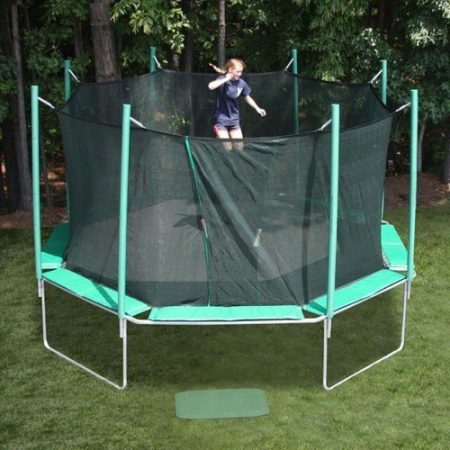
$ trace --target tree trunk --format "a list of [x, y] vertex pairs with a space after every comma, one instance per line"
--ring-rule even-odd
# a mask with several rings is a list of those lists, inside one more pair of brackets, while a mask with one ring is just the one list
[[[184, 34], [185, 38], [184, 43], [184, 49], [182, 54], [181, 65], [181, 70], [185, 72], [193, 72], [194, 37], [192, 28], [191, 27], [186, 30]], [[191, 0], [182, 0], [181, 6], [183, 11], [188, 19], [191, 20], [192, 16], [192, 7]]]
[[25, 210], [30, 210], [32, 205], [31, 181], [30, 177], [28, 152], [27, 145], [27, 130], [25, 108], [23, 78], [19, 30], [17, 4], [12, 4], [11, 9], [12, 37], [12, 45], [13, 53], [16, 65], [17, 105], [17, 110], [18, 132], [16, 138], [16, 147], [20, 188], [20, 206]]
[[218, 63], [222, 68], [225, 64], [225, 35], [226, 37], [225, 31], [226, 27], [225, 8], [225, 0], [218, 0], [219, 17], [218, 40]]
[[13, 213], [19, 208], [19, 181], [16, 157], [14, 140], [14, 127], [12, 122], [9, 118], [3, 121], [3, 137], [2, 142], [6, 172], [7, 200], [8, 213]]
[[110, 18], [110, 5], [113, 0], [95, 0], [90, 6], [91, 25], [96, 79], [97, 82], [112, 81], [120, 78], [120, 68], [118, 62], [113, 30]]
[[385, 0], [380, 0], [378, 1], [377, 16], [377, 26], [380, 31], [383, 31], [385, 28], [385, 17], [386, 9]]
[[179, 70], [180, 66], [180, 55], [176, 53], [173, 53], [172, 55], [172, 59], [173, 69], [175, 70]]
[[447, 192], [450, 192], [450, 132], [449, 132], [447, 137], [446, 148], [446, 154], [443, 165], [442, 175], [442, 179], [443, 183], [445, 183], [447, 188]]
[[76, 19], [74, 23], [73, 38], [75, 57], [78, 58], [82, 56], [84, 52], [83, 41], [83, 29], [81, 20], [77, 19]]
[[2, 161], [3, 159], [1, 149], [0, 150], [0, 208], [4, 208], [7, 207], [7, 197], [5, 189], [5, 182], [3, 174], [2, 165]]

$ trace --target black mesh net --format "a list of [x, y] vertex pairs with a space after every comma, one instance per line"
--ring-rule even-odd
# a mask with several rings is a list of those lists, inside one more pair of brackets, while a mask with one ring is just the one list
[[326, 292], [328, 247], [331, 136], [329, 128], [317, 131], [330, 117], [331, 103], [341, 104], [340, 171], [337, 265], [337, 285], [341, 286], [382, 268], [380, 224], [385, 165], [392, 115], [381, 103], [370, 85], [348, 85], [303, 79], [288, 73], [249, 74], [245, 78], [252, 90], [251, 96], [267, 111], [267, 117], [261, 118], [245, 104], [240, 107], [244, 140], [224, 141], [213, 138], [211, 118], [215, 107], [215, 93], [208, 90], [207, 85], [214, 75], [160, 71], [137, 78], [105, 84], [82, 84], [59, 112], [66, 158], [70, 198], [70, 242], [66, 257], [67, 267], [108, 286], [117, 287], [121, 123], [122, 103], [130, 103], [133, 117], [143, 123], [147, 130], [133, 126], [131, 134], [127, 247], [127, 293], [155, 306], [189, 304], [236, 305], [303, 304]]

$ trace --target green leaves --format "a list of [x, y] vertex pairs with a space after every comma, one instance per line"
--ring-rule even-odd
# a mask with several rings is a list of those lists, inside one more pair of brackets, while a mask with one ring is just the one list
[[116, 22], [121, 18], [125, 20], [135, 34], [142, 32], [147, 35], [151, 36], [157, 41], [166, 41], [172, 50], [180, 54], [184, 46], [184, 30], [190, 26], [189, 22], [186, 17], [181, 8], [180, 1], [171, 1], [169, 8], [166, 1], [160, 0], [120, 0], [112, 7], [112, 20]]
[[8, 99], [10, 94], [15, 92], [16, 88], [15, 79], [14, 81], [15, 73], [15, 68], [13, 59], [5, 56], [0, 53], [0, 122], [4, 120], [8, 116], [9, 110], [9, 104]]

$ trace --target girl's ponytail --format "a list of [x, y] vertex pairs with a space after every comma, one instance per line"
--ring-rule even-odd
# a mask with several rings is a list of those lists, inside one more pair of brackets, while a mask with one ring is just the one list
[[209, 63], [209, 66], [213, 68], [217, 73], [221, 74], [225, 74], [226, 72], [226, 71], [220, 68], [212, 63]]

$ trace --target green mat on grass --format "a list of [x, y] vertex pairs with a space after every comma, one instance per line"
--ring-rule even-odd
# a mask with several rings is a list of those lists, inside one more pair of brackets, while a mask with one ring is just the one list
[[186, 391], [175, 394], [176, 412], [177, 417], [185, 419], [211, 419], [252, 417], [266, 415], [269, 413], [266, 396], [264, 391], [260, 389], [224, 389], [220, 390]]

